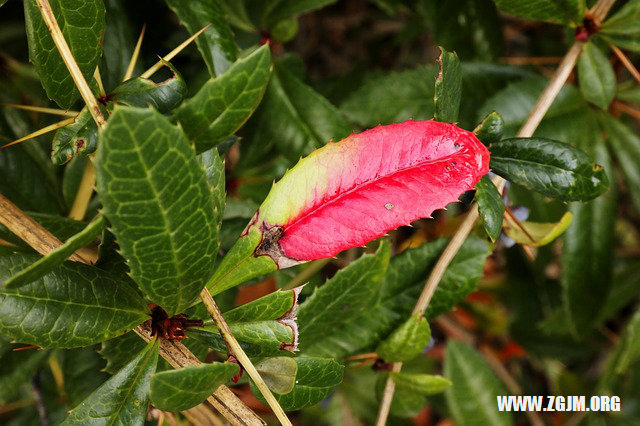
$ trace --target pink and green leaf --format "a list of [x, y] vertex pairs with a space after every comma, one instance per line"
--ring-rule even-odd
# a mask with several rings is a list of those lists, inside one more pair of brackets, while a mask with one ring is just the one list
[[408, 121], [403, 123], [381, 126], [348, 137], [338, 142], [331, 142], [302, 159], [275, 184], [236, 244], [227, 255], [207, 286], [212, 292], [217, 293], [256, 276], [311, 260], [334, 256], [344, 250], [362, 245], [383, 235], [388, 231], [422, 218], [428, 218], [436, 210], [456, 201], [461, 194], [471, 189], [489, 169], [489, 152], [473, 134], [452, 124], [432, 121]]

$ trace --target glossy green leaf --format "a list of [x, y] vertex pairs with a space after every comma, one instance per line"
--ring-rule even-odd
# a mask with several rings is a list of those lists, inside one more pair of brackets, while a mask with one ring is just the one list
[[[121, 334], [149, 318], [148, 308], [144, 300], [126, 281], [93, 267], [78, 263], [70, 262], [56, 268], [35, 282], [16, 289], [0, 289], [0, 333], [21, 342], [46, 347], [56, 347], [67, 348], [90, 345]], [[0, 257], [0, 277], [2, 281], [36, 260], [38, 256], [20, 254], [8, 257]]]
[[95, 391], [85, 400], [70, 412], [67, 418], [61, 425], [107, 424], [112, 425], [144, 425], [147, 410], [149, 389], [152, 376], [155, 372], [158, 359], [159, 344], [155, 340], [150, 343], [130, 362]]
[[503, 219], [505, 209], [502, 197], [493, 183], [486, 175], [475, 186], [476, 191], [475, 198], [478, 205], [479, 213], [483, 223], [484, 228], [493, 242], [499, 237], [502, 229]]
[[333, 277], [315, 291], [300, 307], [298, 314], [300, 333], [300, 343], [303, 350], [308, 348], [315, 344], [320, 337], [336, 334], [340, 334], [343, 323], [360, 316], [369, 310], [370, 306], [376, 299], [376, 289], [380, 280], [384, 275], [389, 264], [390, 248], [387, 242], [381, 244], [375, 254], [366, 254], [342, 269]]
[[277, 63], [263, 101], [260, 107], [247, 125], [248, 134], [247, 139], [253, 144], [261, 144], [272, 141], [279, 152], [292, 162], [298, 160], [300, 156], [306, 155], [316, 148], [323, 146], [331, 140], [337, 141], [349, 135], [353, 129], [349, 125], [335, 106], [288, 70], [281, 64]]
[[409, 373], [399, 373], [393, 372], [389, 374], [398, 387], [426, 396], [436, 394], [444, 391], [452, 385], [451, 381], [444, 377], [436, 375]]
[[321, 8], [328, 5], [336, 2], [336, 0], [276, 0], [269, 5], [269, 13], [263, 18], [263, 22], [269, 27], [270, 27], [286, 18], [295, 17]]
[[197, 38], [195, 42], [212, 76], [218, 76], [225, 72], [238, 57], [238, 50], [231, 31], [227, 23], [223, 9], [217, 0], [166, 0], [167, 3], [190, 33], [195, 33], [206, 25], [210, 25], [201, 36]]
[[[50, 0], [49, 3], [74, 58], [86, 80], [91, 80], [93, 74], [101, 54], [102, 40], [105, 28], [105, 8], [102, 0]], [[80, 96], [71, 76], [56, 47], [45, 23], [35, 0], [25, 0], [24, 5], [26, 28], [30, 58], [50, 99], [54, 100], [59, 106], [65, 109], [69, 109]]]
[[593, 42], [589, 42], [584, 45], [577, 64], [579, 76], [580, 89], [585, 99], [599, 107], [606, 110], [616, 94], [616, 76], [607, 56]]
[[185, 310], [199, 294], [212, 270], [217, 248], [217, 225], [214, 218], [212, 195], [204, 173], [187, 138], [180, 128], [172, 125], [164, 116], [153, 110], [128, 107], [117, 107], [102, 134], [96, 159], [97, 189], [104, 207], [104, 213], [111, 224], [121, 250], [130, 267], [132, 277], [151, 300], [164, 308], [170, 316]]
[[47, 185], [43, 184], [46, 180], [45, 174], [38, 166], [37, 162], [25, 151], [21, 145], [0, 149], [0, 170], [2, 170], [2, 179], [0, 179], [0, 192], [6, 197], [23, 210], [47, 213], [59, 213], [60, 206], [54, 192]]
[[427, 346], [431, 337], [431, 331], [429, 325], [424, 317], [419, 313], [413, 315], [398, 328], [388, 337], [378, 345], [375, 352], [383, 359], [387, 362], [402, 362], [411, 360], [420, 354]]
[[103, 216], [98, 216], [95, 220], [90, 223], [83, 231], [73, 236], [62, 245], [55, 249], [26, 268], [13, 275], [8, 279], [3, 282], [4, 287], [14, 289], [20, 287], [36, 280], [42, 277], [50, 271], [59, 266], [77, 250], [85, 246], [94, 241], [104, 228], [105, 222]]
[[286, 394], [292, 391], [296, 383], [298, 364], [294, 358], [286, 357], [272, 357], [256, 363], [255, 368], [263, 379], [270, 390], [278, 394]]
[[499, 9], [509, 14], [522, 18], [532, 20], [540, 20], [554, 23], [565, 24], [581, 25], [585, 9], [585, 0], [494, 0]]
[[[142, 28], [133, 28], [130, 13], [126, 8], [130, 3], [126, 0], [108, 0], [105, 2], [106, 12], [106, 25], [103, 43], [103, 50], [99, 65], [101, 76], [106, 92], [109, 93], [122, 82], [132, 56], [138, 34]], [[134, 71], [134, 75], [138, 75], [138, 68], [141, 68], [138, 60], [138, 64]]]
[[45, 350], [34, 350], [14, 352], [8, 342], [0, 342], [0, 404], [5, 404], [9, 402], [19, 393], [20, 389], [24, 384], [29, 382], [35, 373], [50, 353]]
[[149, 394], [151, 402], [156, 409], [175, 412], [189, 409], [205, 401], [221, 385], [227, 382], [239, 372], [239, 365], [229, 362], [215, 362], [210, 364], [202, 364], [195, 366], [190, 366], [174, 370], [169, 370], [156, 373], [151, 377], [151, 384]]
[[57, 130], [54, 136], [52, 143], [51, 159], [54, 164], [59, 165], [64, 164], [78, 155], [87, 155], [92, 153], [97, 149], [98, 132], [98, 128], [87, 107], [84, 107], [76, 118], [74, 123], [68, 125]]
[[197, 151], [203, 151], [223, 141], [238, 130], [248, 119], [259, 104], [269, 80], [271, 68], [270, 50], [268, 46], [263, 46], [246, 57], [238, 60], [223, 74], [218, 77], [210, 79], [194, 96], [183, 103], [176, 111], [174, 117], [181, 125], [187, 135], [196, 145]]
[[501, 140], [504, 130], [505, 123], [501, 115], [494, 111], [488, 114], [477, 127], [473, 131], [477, 138], [486, 145], [490, 145], [490, 144]]
[[159, 83], [156, 83], [149, 79], [138, 77], [127, 80], [116, 87], [110, 95], [110, 99], [118, 103], [138, 107], [146, 107], [150, 106], [162, 113], [168, 112], [180, 105], [186, 96], [187, 88], [183, 78], [173, 65], [165, 61], [162, 63], [171, 70], [173, 76]]
[[640, 26], [638, 23], [640, 20], [640, 0], [630, 0], [618, 11], [610, 17], [604, 21], [600, 28], [599, 34], [608, 41], [622, 48], [636, 52], [640, 51]]
[[[341, 383], [343, 378], [344, 366], [332, 359], [315, 358], [307, 357], [299, 357], [294, 358], [298, 365], [298, 369], [296, 379], [296, 383], [292, 391], [286, 394], [273, 394], [285, 411], [293, 411], [314, 405], [323, 400], [330, 394], [333, 389]], [[255, 396], [264, 403], [265, 401], [253, 382], [251, 382], [251, 389]]]
[[435, 81], [434, 98], [434, 119], [437, 121], [450, 122], [456, 122], [458, 117], [462, 88], [460, 62], [455, 52], [449, 52], [440, 47], [440, 54], [438, 58], [439, 71]]
[[116, 373], [133, 359], [135, 354], [143, 350], [145, 346], [144, 341], [137, 335], [133, 332], [129, 332], [122, 335], [102, 342], [98, 353], [107, 363], [102, 370], [112, 375]]
[[558, 222], [547, 223], [543, 223], [524, 221], [517, 223], [507, 215], [504, 222], [504, 231], [506, 235], [517, 243], [534, 247], [540, 247], [548, 244], [564, 233], [572, 222], [573, 216], [571, 212], [566, 212]]
[[606, 191], [609, 183], [603, 167], [592, 162], [588, 155], [566, 143], [540, 138], [511, 138], [491, 145], [491, 167], [494, 172], [508, 180], [523, 186], [529, 189], [563, 201], [588, 201], [600, 195]]
[[246, 322], [278, 319], [286, 315], [297, 310], [297, 299], [300, 288], [290, 290], [279, 290], [233, 309], [224, 313], [225, 319], [231, 324], [236, 324], [242, 322]]
[[275, 24], [271, 32], [273, 38], [281, 43], [285, 43], [292, 40], [296, 36], [298, 32], [299, 26], [297, 18], [288, 18], [281, 21]]
[[[109, 375], [100, 370], [103, 364], [100, 356], [96, 353], [95, 346], [55, 352], [52, 356], [56, 357], [60, 364], [63, 373], [64, 385], [64, 391], [68, 399], [68, 408], [74, 408], [79, 404], [108, 379]], [[130, 360], [138, 353], [133, 348], [129, 348], [131, 352]]]
[[496, 403], [496, 397], [502, 395], [508, 395], [508, 391], [498, 379], [479, 353], [470, 346], [450, 339], [447, 344], [444, 365], [444, 374], [454, 385], [445, 392], [447, 405], [456, 424], [461, 426], [483, 424], [496, 426], [513, 424], [513, 419], [510, 412], [499, 412]]
[[[595, 324], [611, 287], [613, 264], [612, 252], [615, 246], [615, 221], [617, 214], [617, 197], [615, 185], [612, 185], [608, 192], [588, 203], [571, 203], [570, 210], [573, 215], [573, 222], [565, 234], [562, 255], [563, 270], [562, 283], [562, 300], [569, 327], [576, 336], [586, 336]], [[594, 145], [594, 158], [608, 170], [610, 179], [614, 180], [612, 163], [603, 141], [597, 139]]]
[[640, 211], [640, 169], [637, 164], [640, 164], [640, 138], [635, 131], [621, 121], [609, 116], [608, 116], [604, 123], [608, 136], [608, 141], [624, 175], [625, 179], [625, 184], [629, 191], [630, 197], [637, 212]]
[[[212, 196], [212, 201], [214, 213], [213, 220], [219, 234], [223, 217], [226, 212], [225, 205], [226, 196], [225, 183], [225, 170], [224, 163], [216, 148], [200, 153], [196, 158], [203, 168], [205, 172], [206, 179], [210, 188]], [[219, 247], [216, 246], [216, 253]]]
[[434, 111], [434, 82], [439, 70], [435, 65], [402, 72], [391, 73], [369, 79], [357, 89], [341, 104], [340, 108], [350, 120], [363, 127], [369, 127], [381, 124], [385, 125], [410, 119], [418, 120], [432, 118]]
[[[447, 243], [447, 239], [441, 239], [410, 249], [392, 258], [385, 276], [370, 290], [376, 293], [375, 298], [364, 313], [349, 320], [343, 321], [341, 316], [334, 316], [334, 323], [339, 324], [340, 332], [325, 334], [317, 338], [310, 347], [302, 348], [304, 353], [337, 358], [374, 349], [376, 345], [410, 316], [413, 307], [433, 266]], [[427, 319], [432, 319], [451, 309], [475, 289], [477, 281], [482, 277], [485, 260], [489, 253], [488, 245], [481, 239], [470, 237], [463, 245], [447, 269], [427, 310]]]

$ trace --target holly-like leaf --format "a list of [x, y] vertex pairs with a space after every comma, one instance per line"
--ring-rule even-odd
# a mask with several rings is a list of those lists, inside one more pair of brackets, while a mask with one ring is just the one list
[[494, 111], [486, 116], [478, 126], [474, 129], [474, 133], [479, 140], [488, 146], [492, 143], [500, 141], [504, 132], [505, 122], [501, 115]]
[[339, 271], [323, 285], [316, 290], [300, 307], [299, 317], [301, 345], [303, 349], [311, 346], [320, 337], [336, 333], [340, 333], [341, 323], [360, 316], [367, 311], [376, 297], [376, 293], [372, 289], [376, 288], [379, 281], [387, 270], [390, 254], [390, 245], [386, 242], [380, 245], [375, 254], [366, 254]]
[[[291, 290], [277, 291], [224, 313], [224, 317], [232, 332], [247, 354], [252, 357], [274, 356], [280, 354], [284, 351], [295, 352], [298, 346], [297, 301], [301, 288]], [[205, 344], [212, 349], [224, 354], [227, 352], [226, 344], [215, 327], [208, 327], [189, 331], [189, 336]]]
[[580, 89], [585, 99], [599, 107], [606, 110], [616, 94], [616, 76], [607, 56], [592, 42], [589, 42], [584, 45], [578, 61], [578, 68]]
[[[105, 28], [105, 8], [102, 0], [50, 0], [49, 4], [74, 58], [86, 80], [90, 81], [101, 54], [102, 39]], [[79, 93], [72, 78], [57, 49], [39, 10], [36, 0], [25, 0], [24, 5], [27, 38], [29, 47], [30, 59], [33, 64], [50, 99], [54, 100], [60, 107], [66, 109], [70, 108], [79, 97]]]
[[169, 62], [163, 61], [163, 64], [171, 70], [173, 76], [159, 83], [156, 83], [149, 79], [138, 77], [130, 79], [122, 83], [113, 90], [110, 99], [115, 102], [131, 106], [140, 107], [146, 107], [151, 106], [160, 112], [165, 113], [172, 110], [182, 103], [186, 95], [187, 89], [184, 80], [178, 71]]
[[174, 117], [182, 126], [185, 132], [196, 145], [196, 149], [200, 152], [212, 147], [223, 141], [238, 130], [251, 115], [260, 102], [268, 82], [272, 66], [269, 47], [265, 45], [258, 49], [248, 56], [237, 61], [223, 74], [218, 77], [210, 79], [194, 96], [183, 103], [176, 111]]
[[493, 171], [506, 179], [532, 190], [563, 201], [587, 201], [597, 197], [606, 191], [609, 183], [605, 172], [602, 167], [596, 164], [582, 151], [575, 148], [568, 144], [543, 138], [510, 138], [491, 145], [491, 167]]
[[[20, 342], [46, 347], [54, 347], [67, 348], [90, 345], [118, 335], [148, 319], [148, 309], [143, 298], [123, 280], [93, 267], [78, 263], [70, 262], [56, 268], [41, 278], [32, 283], [16, 289], [0, 289], [0, 331], [2, 335], [10, 337]], [[4, 281], [16, 272], [37, 260], [39, 256], [18, 254], [7, 257], [0, 257], [0, 281]]]
[[16, 288], [34, 281], [40, 278], [53, 269], [59, 266], [77, 250], [91, 243], [103, 231], [106, 222], [102, 216], [99, 216], [81, 232], [73, 236], [63, 244], [26, 268], [13, 275], [3, 283], [4, 287], [9, 288]]
[[104, 207], [104, 214], [108, 218], [123, 254], [129, 265], [132, 277], [151, 300], [164, 308], [170, 316], [185, 310], [200, 293], [213, 266], [218, 244], [212, 197], [205, 175], [185, 134], [155, 110], [117, 106], [102, 134], [96, 161], [97, 188]]
[[205, 401], [221, 385], [227, 382], [239, 372], [239, 365], [229, 362], [216, 362], [209, 364], [202, 364], [195, 366], [191, 366], [175, 370], [169, 370], [156, 373], [151, 377], [151, 384], [149, 394], [153, 406], [161, 410], [174, 412], [187, 410]]
[[622, 122], [608, 115], [604, 121], [605, 128], [608, 134], [608, 141], [612, 149], [613, 154], [617, 159], [624, 175], [625, 179], [625, 185], [628, 187], [631, 200], [636, 210], [640, 212], [640, 169], [638, 165], [640, 161], [640, 138], [636, 132]]
[[223, 260], [207, 286], [215, 294], [256, 275], [308, 261], [333, 256], [343, 250], [363, 245], [392, 229], [430, 215], [435, 210], [457, 201], [460, 194], [472, 188], [488, 170], [488, 151], [474, 135], [451, 124], [432, 121], [408, 122], [378, 127], [348, 137], [337, 143], [329, 143], [302, 160], [276, 183], [241, 237]]
[[[612, 185], [607, 193], [588, 203], [571, 203], [570, 210], [573, 215], [573, 222], [565, 234], [562, 255], [563, 270], [562, 283], [562, 300], [569, 328], [578, 337], [587, 335], [596, 324], [603, 305], [602, 301], [607, 299], [611, 286], [613, 267], [613, 258], [611, 254], [615, 246], [615, 225], [617, 205], [615, 185]], [[594, 146], [594, 156], [608, 171], [613, 182], [611, 159], [602, 140], [596, 139]]]
[[504, 223], [504, 230], [507, 236], [517, 243], [534, 247], [540, 247], [548, 244], [564, 233], [572, 222], [573, 216], [571, 212], [566, 212], [558, 222], [548, 223], [543, 223], [523, 221], [517, 222], [509, 216], [506, 217]]
[[190, 33], [195, 33], [206, 25], [210, 25], [203, 34], [198, 37], [195, 42], [212, 76], [218, 76], [225, 72], [238, 57], [238, 50], [221, 6], [217, 0], [166, 0], [167, 3]]
[[272, 141], [279, 152], [291, 161], [296, 161], [303, 155], [307, 155], [313, 150], [322, 146], [329, 140], [338, 140], [348, 135], [352, 130], [345, 119], [334, 105], [297, 77], [282, 64], [276, 63], [274, 71], [264, 96], [264, 100], [254, 116], [247, 125], [248, 134], [246, 138], [254, 144], [262, 144], [266, 141]]
[[575, 26], [581, 25], [585, 9], [585, 0], [494, 0], [499, 9], [507, 13], [521, 18], [533, 20], [539, 20], [561, 24], [572, 24]]
[[103, 384], [86, 399], [69, 413], [62, 425], [85, 425], [90, 423], [99, 424], [144, 425], [148, 402], [148, 397], [151, 379], [156, 369], [158, 358], [159, 343], [154, 339], [130, 362], [117, 373]]
[[[200, 154], [196, 157], [198, 161], [204, 169], [206, 178], [212, 195], [212, 202], [214, 212], [213, 221], [216, 226], [219, 235], [220, 229], [223, 218], [226, 212], [225, 203], [226, 199], [225, 184], [225, 172], [224, 163], [216, 148], [213, 148]], [[216, 246], [216, 253], [219, 247]]]
[[445, 392], [447, 405], [456, 424], [462, 426], [480, 424], [489, 424], [497, 426], [513, 424], [512, 414], [508, 412], [499, 412], [496, 403], [496, 396], [509, 395], [506, 389], [494, 374], [479, 353], [470, 346], [450, 339], [447, 344], [444, 365], [444, 374], [454, 385]]
[[294, 358], [286, 357], [273, 357], [261, 361], [254, 366], [265, 382], [269, 389], [274, 392], [280, 394], [286, 394], [292, 391], [296, 383], [298, 364]]
[[610, 17], [602, 24], [598, 33], [600, 35], [608, 41], [622, 48], [636, 52], [640, 52], [640, 26], [638, 23], [640, 19], [640, 0], [629, 0], [620, 10]]
[[[285, 411], [293, 411], [314, 405], [326, 398], [334, 388], [340, 384], [343, 378], [344, 366], [332, 359], [328, 359], [307, 357], [294, 358], [298, 365], [298, 369], [296, 379], [296, 383], [292, 391], [285, 394], [274, 394], [274, 396]], [[253, 382], [251, 382], [251, 389], [255, 396], [265, 404], [265, 401]]]
[[428, 344], [431, 337], [431, 331], [429, 325], [424, 317], [419, 313], [412, 316], [386, 339], [378, 345], [376, 352], [381, 358], [388, 362], [402, 362], [411, 360], [420, 354]]
[[439, 71], [435, 81], [434, 100], [434, 120], [453, 123], [457, 121], [460, 104], [462, 85], [462, 77], [460, 67], [460, 62], [455, 52], [449, 52], [440, 47], [440, 54], [438, 58]]
[[475, 186], [476, 192], [475, 199], [478, 204], [479, 213], [483, 223], [484, 228], [493, 242], [499, 237], [502, 228], [503, 218], [505, 209], [502, 197], [493, 183], [486, 175]]
[[[376, 299], [363, 314], [348, 321], [341, 321], [341, 317], [335, 316], [334, 321], [340, 324], [340, 332], [321, 336], [309, 347], [303, 349], [305, 354], [338, 358], [365, 351], [375, 349], [375, 345], [403, 323], [411, 314], [412, 309], [434, 264], [447, 243], [447, 239], [441, 239], [410, 249], [392, 258], [387, 272], [376, 288], [371, 288], [378, 293]], [[447, 269], [428, 307], [426, 317], [432, 319], [451, 309], [475, 289], [477, 281], [483, 276], [483, 266], [489, 253], [488, 245], [481, 239], [470, 237], [463, 245]]]
[[85, 106], [76, 118], [74, 123], [68, 125], [57, 130], [54, 136], [52, 143], [51, 160], [56, 165], [62, 165], [78, 155], [87, 155], [92, 153], [97, 149], [98, 132], [98, 128], [89, 111], [88, 107]]

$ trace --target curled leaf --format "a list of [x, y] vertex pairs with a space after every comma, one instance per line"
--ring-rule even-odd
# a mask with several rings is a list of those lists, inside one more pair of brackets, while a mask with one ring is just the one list
[[61, 128], [56, 131], [52, 144], [51, 160], [56, 165], [62, 165], [69, 161], [77, 155], [87, 155], [92, 153], [97, 149], [98, 129], [87, 107], [84, 107], [73, 123]]
[[393, 229], [421, 218], [430, 217], [432, 212], [458, 200], [459, 195], [473, 187], [488, 170], [490, 153], [472, 133], [451, 124], [432, 121], [408, 121], [403, 123], [377, 127], [348, 137], [337, 143], [329, 143], [302, 159], [275, 184], [239, 239], [224, 259], [208, 285], [214, 294], [255, 276], [308, 261], [333, 256], [344, 250], [363, 245]]
[[516, 222], [507, 215], [504, 222], [504, 230], [508, 237], [514, 240], [516, 243], [536, 247], [544, 246], [548, 244], [564, 233], [571, 223], [572, 219], [572, 213], [567, 211], [557, 223]]

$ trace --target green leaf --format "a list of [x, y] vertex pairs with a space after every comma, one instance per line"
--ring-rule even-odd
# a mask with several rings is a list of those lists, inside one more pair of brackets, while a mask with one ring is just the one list
[[598, 388], [604, 391], [610, 391], [617, 377], [628, 372], [633, 365], [640, 359], [640, 310], [636, 310], [624, 329], [621, 337], [607, 360], [598, 384]]
[[[80, 232], [86, 227], [87, 223], [85, 222], [73, 220], [63, 216], [40, 213], [27, 212], [30, 217], [45, 228], [60, 240], [65, 240]], [[28, 247], [24, 242], [13, 234], [0, 223], [0, 238], [4, 239], [16, 245]]]
[[540, 138], [511, 138], [491, 145], [491, 167], [493, 171], [508, 180], [523, 186], [529, 189], [563, 201], [587, 201], [597, 197], [606, 191], [609, 183], [605, 172], [602, 167], [596, 164], [583, 152], [566, 143]]
[[111, 94], [111, 100], [118, 103], [142, 108], [150, 106], [162, 113], [166, 113], [172, 110], [181, 104], [186, 95], [187, 89], [183, 78], [173, 65], [168, 62], [163, 61], [164, 66], [168, 67], [174, 76], [159, 83], [156, 83], [149, 79], [138, 77], [127, 80], [116, 87]]
[[85, 425], [90, 423], [114, 425], [144, 425], [147, 410], [149, 389], [152, 376], [156, 369], [158, 358], [159, 343], [153, 339], [135, 358], [101, 386], [79, 405], [71, 411], [62, 425]]
[[151, 300], [164, 308], [170, 316], [185, 310], [199, 294], [212, 271], [218, 245], [216, 224], [211, 192], [204, 173], [187, 138], [180, 128], [173, 126], [164, 116], [153, 110], [128, 107], [117, 107], [111, 116], [102, 135], [95, 163], [98, 192], [104, 207], [104, 214], [108, 218], [123, 254], [129, 265], [132, 277]]
[[191, 366], [175, 370], [171, 370], [155, 373], [151, 378], [151, 384], [149, 394], [152, 403], [155, 408], [162, 410], [175, 412], [187, 410], [203, 402], [216, 391], [219, 386], [227, 382], [239, 372], [239, 365], [229, 362], [216, 362], [209, 364], [201, 364], [197, 366]]
[[269, 46], [265, 45], [256, 50], [250, 55], [235, 62], [225, 73], [218, 77], [210, 79], [194, 96], [183, 103], [176, 111], [174, 117], [182, 126], [185, 132], [196, 145], [197, 151], [201, 152], [218, 144], [237, 131], [248, 119], [259, 104], [267, 85], [272, 67], [271, 63]]
[[476, 192], [475, 199], [478, 204], [479, 213], [485, 230], [493, 242], [497, 239], [501, 233], [505, 208], [503, 199], [493, 182], [485, 175], [475, 186]]
[[[611, 287], [613, 264], [612, 252], [615, 246], [615, 221], [617, 214], [617, 197], [615, 185], [611, 185], [609, 191], [599, 198], [588, 203], [572, 203], [569, 208], [574, 217], [573, 222], [565, 234], [562, 255], [563, 270], [562, 283], [562, 300], [570, 330], [577, 336], [586, 336], [596, 324], [601, 310]], [[613, 167], [603, 140], [598, 137], [593, 145], [596, 160], [602, 164], [609, 173], [609, 178], [614, 182]]]
[[379, 356], [387, 362], [403, 362], [408, 361], [418, 356], [427, 346], [431, 337], [431, 331], [429, 325], [426, 320], [421, 314], [418, 313], [413, 315], [387, 338], [378, 345], [376, 352]]
[[523, 221], [516, 223], [509, 215], [504, 223], [504, 230], [507, 236], [512, 239], [517, 243], [534, 247], [540, 247], [548, 244], [564, 233], [572, 222], [573, 216], [571, 212], [566, 212], [558, 222], [548, 223], [543, 223]]
[[487, 146], [494, 142], [498, 142], [502, 139], [505, 123], [501, 115], [494, 111], [488, 114], [482, 121], [473, 131], [476, 137]]
[[616, 94], [616, 76], [607, 56], [592, 42], [589, 42], [584, 45], [578, 61], [578, 68], [580, 89], [585, 99], [597, 106], [606, 110]]
[[63, 195], [68, 212], [73, 205], [83, 177], [88, 161], [90, 161], [88, 157], [76, 157], [67, 164], [64, 168], [62, 187]]
[[[447, 239], [440, 239], [415, 248], [409, 249], [392, 258], [385, 276], [370, 290], [376, 293], [375, 298], [364, 313], [347, 321], [342, 321], [339, 316], [333, 320], [340, 323], [340, 332], [319, 336], [309, 348], [303, 348], [305, 354], [338, 358], [375, 348], [376, 344], [404, 322], [411, 315], [411, 311], [433, 266], [447, 243]], [[465, 242], [447, 269], [427, 310], [427, 319], [432, 319], [449, 310], [474, 290], [477, 282], [483, 276], [483, 266], [489, 253], [488, 245], [481, 239], [470, 237]]]
[[[205, 175], [211, 191], [213, 208], [214, 212], [213, 221], [216, 226], [218, 235], [219, 235], [223, 217], [226, 213], [225, 204], [226, 197], [225, 184], [225, 172], [224, 163], [216, 148], [200, 153], [196, 158], [205, 171]], [[218, 252], [218, 245], [214, 251]]]
[[[286, 411], [293, 411], [314, 405], [326, 398], [334, 388], [340, 384], [343, 378], [344, 366], [332, 359], [315, 358], [307, 357], [298, 357], [294, 358], [298, 365], [298, 369], [296, 379], [296, 383], [292, 391], [286, 394], [274, 394], [274, 396], [281, 406]], [[265, 403], [265, 401], [253, 382], [251, 382], [251, 389], [253, 393], [261, 402]]]
[[[61, 359], [60, 366], [63, 372], [64, 384], [64, 391], [68, 399], [68, 407], [73, 408], [79, 404], [108, 379], [109, 375], [103, 372], [99, 371], [103, 363], [100, 357], [96, 352], [96, 346], [62, 351], [56, 351], [52, 356]], [[130, 346], [131, 355], [130, 359], [134, 357], [139, 350], [135, 353]]]
[[[119, 335], [148, 319], [149, 315], [146, 303], [131, 287], [129, 283], [97, 268], [74, 262], [68, 262], [56, 268], [35, 282], [16, 289], [0, 289], [0, 333], [21, 342], [46, 347], [54, 347], [67, 348], [90, 345]], [[7, 257], [0, 257], [0, 280], [3, 281], [13, 274], [36, 260], [37, 256], [20, 254]]]
[[218, 76], [224, 73], [237, 58], [238, 50], [231, 31], [225, 18], [223, 9], [217, 0], [164, 0], [180, 19], [181, 24], [185, 26], [190, 33], [195, 33], [207, 25], [211, 25], [195, 41], [198, 48], [212, 76]]
[[271, 32], [272, 37], [277, 41], [281, 43], [285, 43], [292, 40], [297, 34], [299, 29], [298, 18], [289, 18], [281, 21], [276, 24], [273, 28]]
[[438, 58], [439, 70], [435, 81], [434, 98], [434, 118], [436, 121], [453, 122], [457, 121], [460, 104], [462, 85], [462, 79], [460, 67], [460, 62], [455, 52], [449, 52], [440, 47], [440, 54]]
[[0, 170], [2, 170], [2, 179], [0, 179], [0, 192], [23, 210], [47, 213], [59, 213], [60, 206], [54, 193], [47, 185], [43, 184], [46, 180], [45, 174], [32, 157], [25, 151], [21, 145], [0, 149]]
[[[102, 38], [105, 28], [105, 8], [102, 0], [50, 0], [49, 4], [74, 58], [86, 80], [90, 81], [100, 57], [101, 53]], [[73, 80], [56, 47], [35, 0], [25, 0], [24, 5], [27, 38], [29, 47], [30, 60], [34, 65], [49, 98], [53, 100], [63, 109], [69, 109], [80, 96]]]
[[436, 375], [392, 372], [390, 374], [392, 379], [398, 387], [425, 396], [436, 394], [442, 392], [451, 386], [452, 382], [446, 378]]
[[[252, 357], [271, 356], [281, 354], [283, 350], [292, 352], [297, 350], [298, 338], [298, 332], [296, 319], [297, 299], [300, 288], [292, 290], [277, 291], [224, 313], [224, 317], [229, 325], [232, 332], [247, 354]], [[226, 344], [215, 327], [207, 327], [203, 330], [189, 330], [189, 336], [205, 344], [214, 350], [224, 354], [227, 352]]]
[[292, 162], [298, 160], [300, 156], [306, 155], [316, 148], [323, 146], [331, 140], [340, 140], [350, 134], [352, 129], [338, 109], [326, 99], [299, 79], [281, 64], [276, 64], [275, 69], [261, 105], [255, 115], [247, 125], [248, 134], [246, 139], [252, 144], [264, 144], [273, 141], [278, 151]]
[[42, 277], [53, 269], [59, 266], [77, 250], [85, 246], [94, 241], [97, 236], [101, 233], [105, 225], [104, 217], [100, 215], [81, 232], [73, 236], [63, 244], [18, 273], [12, 275], [10, 278], [3, 282], [5, 288], [15, 289], [34, 281]]
[[101, 347], [98, 353], [107, 363], [103, 370], [111, 375], [115, 374], [133, 359], [134, 355], [143, 350], [145, 346], [144, 341], [132, 331], [122, 335], [102, 342]]
[[585, 10], [585, 0], [494, 0], [499, 9], [507, 13], [524, 19], [537, 20], [561, 24], [571, 24], [574, 26], [578, 26], [582, 24], [582, 20]]
[[286, 357], [273, 357], [261, 361], [254, 366], [270, 390], [278, 394], [286, 394], [292, 391], [296, 383], [296, 377], [298, 369], [298, 364], [294, 358]]
[[622, 122], [608, 115], [604, 122], [605, 128], [608, 134], [608, 141], [624, 175], [625, 179], [625, 184], [628, 188], [631, 200], [637, 212], [640, 212], [640, 169], [637, 164], [640, 164], [640, 138], [636, 132]]
[[636, 52], [640, 51], [640, 0], [630, 0], [617, 12], [606, 20], [601, 26], [598, 34], [610, 42], [624, 49]]
[[340, 108], [350, 120], [362, 127], [370, 127], [380, 124], [384, 125], [411, 119], [419, 120], [432, 118], [434, 111], [434, 82], [439, 70], [434, 66], [430, 66], [402, 72], [389, 73], [366, 80], [364, 84], [352, 92], [350, 96], [341, 104]]
[[339, 271], [323, 285], [316, 290], [300, 307], [298, 314], [300, 333], [300, 344], [303, 349], [311, 347], [321, 337], [339, 333], [344, 323], [365, 313], [375, 300], [376, 294], [374, 290], [386, 271], [389, 264], [390, 246], [387, 242], [383, 242], [374, 255], [366, 254]]
[[94, 152], [97, 148], [98, 132], [98, 128], [89, 111], [88, 107], [85, 106], [72, 124], [70, 124], [57, 130], [54, 136], [52, 143], [51, 160], [56, 165], [62, 165], [78, 155], [88, 155]]
[[264, 24], [270, 28], [275, 24], [287, 18], [295, 17], [321, 8], [328, 5], [336, 2], [336, 0], [276, 0], [269, 5], [269, 12], [263, 19]]
[[34, 350], [16, 352], [12, 350], [8, 343], [4, 342], [0, 342], [0, 404], [5, 404], [11, 401], [18, 393], [23, 385], [29, 382], [46, 357], [50, 354], [48, 351]]
[[[132, 56], [138, 33], [141, 28], [133, 28], [130, 17], [130, 13], [127, 9], [128, 4], [127, 0], [108, 0], [105, 2], [106, 10], [106, 26], [103, 43], [103, 51], [99, 66], [101, 76], [106, 92], [109, 93], [122, 82]], [[139, 75], [136, 72], [140, 64], [138, 63], [133, 75]]]
[[511, 414], [507, 412], [499, 412], [497, 408], [496, 397], [500, 395], [508, 395], [508, 391], [498, 379], [479, 353], [470, 346], [453, 340], [449, 340], [446, 347], [446, 353], [444, 363], [444, 374], [454, 385], [445, 392], [447, 405], [456, 424], [460, 426], [483, 424], [498, 426], [513, 424], [513, 419]]

